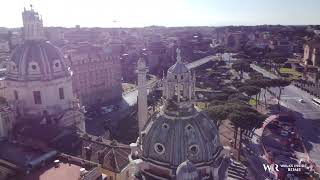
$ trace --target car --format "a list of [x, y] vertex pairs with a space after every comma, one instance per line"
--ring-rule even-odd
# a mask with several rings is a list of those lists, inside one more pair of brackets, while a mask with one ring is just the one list
[[304, 103], [305, 102], [302, 98], [298, 100], [300, 103]]

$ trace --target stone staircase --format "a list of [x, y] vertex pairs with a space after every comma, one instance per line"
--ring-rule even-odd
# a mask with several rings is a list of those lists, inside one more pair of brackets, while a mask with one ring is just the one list
[[247, 171], [247, 167], [246, 167], [242, 164], [241, 163], [236, 161], [232, 159], [229, 160], [231, 161], [230, 165], [227, 170], [227, 176], [226, 180], [244, 180], [246, 179]]

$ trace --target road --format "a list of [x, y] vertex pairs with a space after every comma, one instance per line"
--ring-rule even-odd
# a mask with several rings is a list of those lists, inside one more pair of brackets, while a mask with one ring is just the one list
[[[296, 125], [300, 135], [312, 161], [316, 163], [317, 167], [320, 167], [320, 106], [316, 105], [312, 101], [313, 96], [298, 88], [292, 85], [289, 85], [283, 89], [280, 104], [285, 107], [291, 110], [296, 112], [295, 115], [297, 120]], [[255, 65], [251, 65], [251, 67], [262, 74], [267, 77], [273, 78], [277, 78], [277, 76]], [[277, 94], [280, 90], [277, 88], [270, 88], [271, 91]], [[272, 98], [272, 95], [269, 93], [267, 93], [267, 98]], [[306, 102], [303, 103], [299, 102], [298, 99], [302, 99]]]
[[[124, 93], [123, 92], [122, 98], [117, 104], [119, 108], [117, 111], [114, 111], [107, 114], [102, 114], [97, 117], [95, 117], [91, 119], [87, 119], [86, 122], [86, 131], [90, 134], [97, 136], [101, 136], [104, 135], [105, 131], [104, 127], [106, 119], [108, 121], [108, 125], [113, 129], [119, 128], [123, 124], [119, 123], [122, 119], [123, 119], [130, 116], [130, 115], [135, 109], [130, 108], [137, 104], [138, 91], [136, 88], [128, 92]], [[147, 91], [149, 94], [149, 89], [156, 85], [158, 81], [157, 78], [156, 80], [150, 81], [148, 83], [148, 91]]]

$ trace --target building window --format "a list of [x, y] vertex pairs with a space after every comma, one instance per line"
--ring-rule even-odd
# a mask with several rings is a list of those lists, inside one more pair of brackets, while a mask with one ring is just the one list
[[159, 154], [161, 155], [162, 154], [165, 152], [165, 148], [163, 144], [158, 143], [157, 142], [154, 146], [155, 151]]
[[40, 91], [33, 91], [33, 93], [35, 104], [42, 104], [41, 95]]
[[16, 100], [20, 99], [19, 98], [18, 93], [15, 89], [14, 94], [15, 101]]
[[183, 80], [183, 75], [181, 75], [181, 79]]
[[59, 88], [59, 97], [61, 100], [64, 99], [64, 89], [63, 88]]
[[37, 68], [36, 65], [32, 65], [32, 69], [35, 70]]
[[193, 145], [189, 147], [189, 151], [190, 151], [192, 155], [197, 155], [199, 151], [199, 146], [197, 145]]
[[177, 75], [175, 75], [174, 78], [177, 79]]

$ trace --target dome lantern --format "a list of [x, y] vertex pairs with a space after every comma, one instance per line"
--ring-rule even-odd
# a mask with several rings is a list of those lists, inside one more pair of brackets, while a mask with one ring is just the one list
[[194, 94], [195, 84], [194, 80], [195, 80], [191, 72], [187, 67], [185, 63], [182, 61], [181, 57], [181, 53], [180, 49], [176, 49], [177, 55], [177, 60], [175, 64], [168, 69], [167, 76], [165, 80], [164, 81], [164, 88], [163, 95], [165, 99], [179, 103], [184, 102], [190, 102], [188, 103], [192, 105], [191, 100], [195, 98]]
[[23, 27], [24, 39], [27, 40], [43, 40], [45, 39], [44, 34], [43, 22], [41, 17], [38, 12], [34, 11], [34, 10], [32, 7], [32, 5], [30, 5], [30, 10], [26, 10], [26, 8], [24, 8], [24, 10], [22, 13], [23, 23]]

